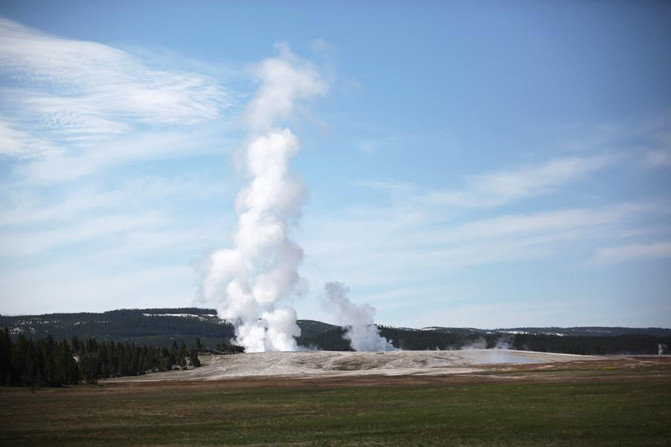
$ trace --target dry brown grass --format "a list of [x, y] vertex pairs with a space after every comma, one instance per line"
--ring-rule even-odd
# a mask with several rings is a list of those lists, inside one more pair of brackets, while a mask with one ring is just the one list
[[515, 365], [490, 365], [482, 373], [439, 376], [373, 376], [298, 378], [264, 377], [213, 381], [108, 383], [101, 386], [83, 386], [41, 390], [35, 395], [24, 389], [3, 389], [0, 394], [0, 411], [3, 415], [0, 431], [0, 445], [125, 445], [472, 445], [526, 446], [531, 445], [668, 445], [671, 434], [671, 359], [633, 357], [557, 364]]

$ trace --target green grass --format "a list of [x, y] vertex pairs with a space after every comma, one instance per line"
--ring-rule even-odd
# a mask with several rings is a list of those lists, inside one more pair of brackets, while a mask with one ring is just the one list
[[327, 381], [307, 382], [285, 382], [269, 386], [233, 383], [177, 384], [158, 386], [122, 385], [43, 390], [32, 396], [28, 390], [1, 390], [0, 395], [0, 445], [61, 445], [65, 446], [118, 445], [383, 445], [399, 446], [432, 445], [477, 446], [617, 446], [671, 445], [671, 381], [667, 375], [658, 379], [585, 381], [572, 383], [509, 381], [389, 380], [382, 378], [375, 385], [369, 382], [329, 385]]

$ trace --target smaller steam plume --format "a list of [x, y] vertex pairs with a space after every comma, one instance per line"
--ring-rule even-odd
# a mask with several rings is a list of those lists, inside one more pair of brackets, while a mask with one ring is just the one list
[[385, 338], [380, 335], [378, 329], [374, 323], [374, 308], [368, 305], [358, 305], [352, 302], [347, 296], [349, 289], [344, 284], [336, 282], [330, 282], [325, 284], [327, 304], [335, 311], [338, 324], [346, 328], [344, 338], [350, 341], [351, 347], [356, 351], [387, 351], [394, 350], [393, 345]]

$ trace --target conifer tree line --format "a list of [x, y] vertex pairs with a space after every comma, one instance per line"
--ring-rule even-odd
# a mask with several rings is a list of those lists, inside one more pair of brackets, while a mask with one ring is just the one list
[[98, 343], [93, 337], [83, 342], [75, 336], [69, 341], [55, 342], [51, 334], [42, 339], [32, 340], [21, 334], [13, 343], [7, 328], [0, 330], [0, 385], [40, 387], [84, 383], [96, 383], [98, 379], [125, 376], [143, 375], [148, 372], [170, 370], [176, 367], [183, 368], [201, 366], [197, 347], [200, 343], [196, 339], [196, 346], [189, 350], [182, 341], [179, 346], [174, 340], [171, 349], [136, 345], [136, 343], [107, 341]]

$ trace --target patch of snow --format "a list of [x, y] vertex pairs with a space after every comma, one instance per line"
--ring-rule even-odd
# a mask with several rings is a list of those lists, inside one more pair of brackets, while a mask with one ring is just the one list
[[146, 317], [171, 317], [192, 318], [196, 318], [205, 321], [217, 316], [213, 314], [192, 314], [184, 313], [180, 314], [174, 313], [143, 313], [142, 315]]

